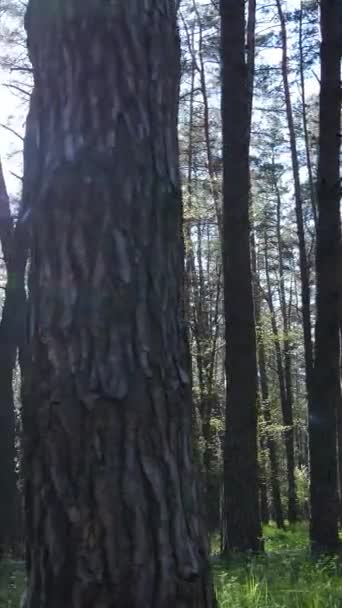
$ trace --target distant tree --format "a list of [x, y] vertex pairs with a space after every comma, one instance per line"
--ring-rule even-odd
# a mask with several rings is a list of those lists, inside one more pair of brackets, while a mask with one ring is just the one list
[[210, 7], [192, 2], [183, 3], [181, 17], [181, 32], [183, 56], [180, 113], [180, 148], [184, 197], [184, 223], [186, 258], [186, 319], [188, 323], [192, 358], [194, 417], [194, 442], [200, 468], [207, 528], [211, 532], [220, 528], [220, 511], [222, 480], [222, 445], [224, 388], [222, 380], [223, 372], [223, 353], [224, 333], [222, 308], [222, 257], [221, 253], [222, 211], [220, 140], [220, 117], [218, 107], [214, 105], [209, 86], [217, 70], [210, 41], [213, 31], [215, 34], [218, 15]]
[[342, 20], [342, 8], [339, 0], [321, 0], [321, 34], [322, 38], [320, 54], [321, 61], [319, 131], [318, 190], [318, 219], [316, 264], [317, 286], [317, 316], [315, 336], [314, 392], [309, 414], [311, 482], [311, 520], [310, 531], [312, 550], [335, 550], [338, 542], [337, 473], [336, 446], [336, 413], [341, 404], [339, 331], [340, 249], [341, 234], [340, 225], [340, 198], [341, 192], [340, 169], [341, 89]]
[[[2, 498], [0, 502], [0, 555], [11, 548], [16, 538], [17, 523], [16, 518], [16, 513], [18, 498], [16, 484], [15, 461], [15, 419], [12, 376], [15, 358], [16, 349], [12, 342], [11, 329], [8, 319], [8, 305], [5, 304], [0, 324], [0, 422], [0, 487]], [[5, 262], [5, 267], [9, 267], [12, 246], [13, 224], [8, 196], [1, 163], [0, 164], [0, 236], [2, 251]], [[9, 280], [7, 286], [7, 292], [10, 287]]]
[[52, 608], [168, 607], [209, 608], [213, 605], [205, 542], [200, 521], [191, 450], [191, 391], [183, 317], [183, 249], [177, 137], [179, 61], [175, 3], [165, 0], [140, 2], [125, 0], [116, 3], [30, 0], [26, 17], [29, 50], [35, 76], [30, 122], [38, 147], [34, 156], [40, 168], [38, 181], [33, 180], [27, 164], [24, 185], [30, 193], [28, 200], [32, 226], [32, 255], [30, 275], [30, 338], [32, 365], [25, 389], [24, 412], [26, 522], [28, 554], [27, 608], [45, 604]]
[[1, 420], [0, 431], [0, 487], [3, 497], [0, 503], [0, 546], [3, 551], [11, 551], [21, 539], [19, 522], [21, 507], [17, 484], [18, 455], [16, 448], [18, 438], [16, 434], [18, 412], [15, 411], [14, 380], [17, 358], [19, 354], [20, 371], [24, 374], [26, 354], [25, 342], [26, 304], [25, 277], [28, 243], [26, 226], [13, 215], [0, 161], [0, 239], [4, 262], [4, 296], [0, 324], [0, 416]]
[[[257, 276], [258, 272], [257, 256], [254, 233], [252, 239], [252, 262], [254, 278], [254, 293], [255, 315], [257, 334], [257, 347], [259, 378], [259, 390], [261, 409], [261, 413], [264, 424], [264, 428], [259, 428], [259, 432], [261, 448], [261, 462], [263, 454], [267, 453], [269, 461], [270, 477], [270, 485], [274, 518], [278, 528], [284, 528], [284, 521], [281, 494], [279, 468], [278, 447], [276, 439], [272, 430], [272, 422], [271, 399], [270, 395], [266, 361], [265, 330], [263, 326], [262, 313], [262, 293], [260, 284]], [[267, 463], [263, 462], [263, 473], [260, 475], [261, 479], [260, 487], [261, 491], [261, 514], [263, 523], [269, 523], [267, 488]]]
[[318, 19], [318, 15], [319, 9], [317, 0], [301, 0], [299, 11], [295, 12], [295, 18], [298, 22], [298, 68], [300, 79], [300, 93], [301, 111], [303, 126], [305, 152], [309, 191], [314, 223], [317, 230], [317, 199], [315, 185], [314, 166], [310, 141], [308, 117], [308, 107], [306, 89], [306, 71], [313, 66], [319, 52]]
[[[2, 253], [1, 270], [0, 362], [0, 490], [2, 498], [0, 502], [0, 549], [2, 553], [16, 550], [22, 538], [21, 498], [18, 491], [18, 475], [20, 455], [19, 416], [18, 400], [20, 389], [20, 372], [24, 373], [25, 359], [26, 307], [25, 275], [27, 259], [27, 233], [26, 226], [21, 220], [21, 204], [17, 205], [8, 191], [1, 160], [0, 162], [0, 238]], [[0, 3], [0, 63], [4, 75], [9, 67], [16, 67], [20, 46], [19, 39], [23, 40], [21, 22], [25, 3], [18, 0], [7, 0]], [[22, 144], [22, 137], [15, 135], [16, 131], [6, 124], [1, 124], [1, 128], [13, 131], [16, 140]], [[10, 86], [6, 81], [1, 86]]]
[[[302, 314], [304, 341], [305, 366], [307, 395], [309, 407], [312, 399], [313, 381], [313, 353], [311, 328], [310, 274], [306, 244], [305, 229], [303, 213], [303, 199], [300, 178], [300, 170], [297, 138], [295, 128], [293, 109], [289, 80], [288, 40], [286, 18], [282, 0], [276, 0], [280, 24], [280, 30], [282, 50], [282, 73], [286, 112], [288, 130], [290, 142], [292, 173], [293, 177], [295, 203], [295, 207], [299, 252], [299, 260], [301, 284]], [[291, 520], [296, 520], [296, 511], [294, 502], [291, 516]]]

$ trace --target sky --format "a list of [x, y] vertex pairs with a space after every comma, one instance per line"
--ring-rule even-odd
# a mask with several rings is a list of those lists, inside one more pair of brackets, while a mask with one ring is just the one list
[[[7, 85], [16, 82], [18, 78], [18, 73], [10, 73], [0, 69], [0, 153], [5, 177], [8, 190], [12, 196], [19, 196], [21, 183], [13, 174], [21, 175], [22, 169], [22, 140], [11, 132], [1, 126], [2, 125], [7, 125], [13, 128], [21, 137], [24, 135], [25, 123], [25, 119], [28, 108], [27, 104], [9, 89]], [[300, 7], [300, 0], [287, 0], [287, 9], [292, 10]], [[317, 89], [317, 84], [312, 80], [308, 85], [308, 93]], [[1, 53], [10, 51], [0, 42], [0, 49]], [[201, 2], [206, 2], [209, 0], [198, 0]]]
[[[0, 127], [0, 154], [2, 161], [5, 178], [8, 190], [14, 196], [20, 193], [20, 180], [13, 175], [13, 173], [21, 175], [22, 159], [22, 140], [18, 137], [1, 126]], [[3, 83], [7, 82], [6, 74], [1, 80], [0, 88], [0, 125], [4, 125], [9, 125], [22, 136], [24, 135], [24, 128], [25, 116], [27, 112], [27, 103], [25, 105], [14, 96]]]
[[[21, 175], [22, 159], [22, 140], [7, 129], [2, 126], [3, 125], [10, 127], [22, 137], [24, 136], [25, 120], [28, 109], [28, 99], [24, 103], [21, 96], [7, 85], [16, 85], [21, 78], [20, 72], [6, 70], [0, 68], [0, 153], [6, 182], [8, 189], [13, 196], [19, 194], [21, 185], [20, 181], [12, 175], [12, 172]], [[1, 57], [11, 57], [14, 61], [22, 52], [22, 47], [19, 45], [6, 45], [4, 38], [0, 38], [0, 51]], [[1, 26], [11, 31], [17, 27], [17, 21], [6, 19], [1, 21]]]

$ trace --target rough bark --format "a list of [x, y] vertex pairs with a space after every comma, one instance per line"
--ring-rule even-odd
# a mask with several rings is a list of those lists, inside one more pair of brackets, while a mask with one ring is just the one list
[[[340, 527], [342, 527], [342, 391], [340, 401], [337, 405], [336, 412], [336, 425], [337, 447], [337, 483], [339, 506], [339, 519]], [[341, 278], [342, 260], [342, 242], [340, 243], [339, 272], [339, 282], [340, 280], [339, 289], [339, 331], [340, 353], [340, 380], [342, 383], [342, 304], [342, 287], [341, 283], [342, 277]]]
[[342, 43], [342, 8], [339, 0], [321, 0], [321, 79], [319, 129], [318, 192], [318, 221], [316, 263], [317, 289], [317, 316], [315, 334], [315, 354], [314, 393], [310, 413], [309, 429], [310, 435], [311, 493], [311, 515], [310, 536], [313, 550], [334, 550], [338, 544], [337, 469], [336, 446], [336, 412], [341, 400], [340, 371], [339, 318], [339, 264], [341, 232], [340, 227], [340, 145], [341, 106], [340, 71]]
[[[338, 513], [340, 528], [342, 525], [342, 397], [337, 406], [336, 416], [337, 432], [337, 484], [338, 488], [339, 510], [339, 515]], [[340, 334], [340, 342], [341, 340], [341, 332]]]
[[35, 74], [36, 133], [42, 177], [31, 198], [32, 254], [30, 281], [30, 336], [32, 367], [26, 386], [24, 411], [26, 520], [28, 552], [27, 608], [72, 608], [208, 608], [213, 605], [205, 544], [200, 520], [191, 451], [191, 391], [182, 307], [183, 256], [177, 137], [178, 57], [175, 4], [166, 0], [138, 2], [131, 0], [105, 4], [99, 0], [50, 2], [30, 0], [26, 20], [29, 50]]
[[257, 418], [256, 408], [257, 384], [256, 344], [250, 254], [249, 208], [249, 103], [246, 60], [245, 55], [245, 28], [244, 1], [221, 0], [222, 34], [221, 42], [223, 91], [222, 101], [224, 182], [224, 238], [223, 242], [226, 339], [227, 403], [224, 474], [225, 497], [224, 502], [224, 550], [259, 550], [261, 546], [261, 530], [258, 499]]

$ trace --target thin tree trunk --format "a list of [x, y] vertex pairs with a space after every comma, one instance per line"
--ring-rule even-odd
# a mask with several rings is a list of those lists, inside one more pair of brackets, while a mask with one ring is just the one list
[[204, 57], [203, 50], [203, 29], [197, 5], [196, 0], [193, 0], [193, 5], [198, 18], [199, 36], [199, 65], [200, 87], [203, 103], [204, 135], [210, 191], [214, 202], [216, 216], [217, 218], [219, 234], [222, 240], [223, 236], [223, 221], [222, 214], [221, 199], [218, 187], [218, 177], [214, 168], [210, 130], [210, 120], [209, 105]]
[[256, 406], [257, 394], [256, 338], [253, 304], [250, 250], [249, 209], [249, 120], [247, 70], [245, 55], [245, 26], [244, 3], [233, 0], [221, 0], [222, 34], [222, 61], [223, 93], [222, 98], [224, 189], [224, 240], [223, 244], [226, 335], [227, 406], [224, 475], [225, 494], [224, 507], [224, 550], [259, 550], [261, 546], [261, 530], [258, 497], [257, 418]]
[[305, 233], [303, 215], [303, 204], [301, 191], [299, 167], [296, 138], [289, 81], [288, 77], [289, 71], [287, 49], [287, 36], [285, 16], [283, 12], [281, 0], [276, 0], [281, 28], [282, 56], [282, 73], [284, 89], [287, 120], [290, 139], [290, 145], [295, 196], [295, 207], [299, 248], [299, 259], [301, 282], [302, 306], [302, 314], [304, 337], [304, 347], [306, 374], [306, 384], [309, 406], [311, 402], [313, 381], [313, 359], [311, 329], [311, 316], [310, 295], [309, 272], [306, 250]]
[[0, 486], [1, 490], [0, 511], [0, 557], [12, 549], [17, 539], [17, 520], [16, 516], [18, 505], [18, 497], [15, 468], [15, 418], [13, 388], [12, 384], [16, 355], [16, 343], [15, 338], [12, 334], [11, 309], [12, 278], [10, 274], [13, 242], [13, 221], [11, 216], [9, 200], [0, 161], [0, 238], [7, 274], [5, 298], [0, 325], [0, 392], [1, 396], [0, 411]]
[[[337, 483], [339, 506], [339, 519], [340, 527], [342, 527], [342, 392], [340, 401], [337, 405], [336, 412], [336, 423], [337, 445]], [[342, 276], [341, 272], [342, 268], [342, 240], [340, 244], [339, 267], [339, 307], [339, 331], [340, 353], [340, 381], [342, 384], [342, 283]]]
[[[213, 465], [214, 455], [212, 441], [212, 426], [211, 421], [212, 413], [217, 405], [217, 397], [213, 392], [213, 362], [215, 358], [216, 340], [212, 333], [210, 290], [210, 286], [206, 283], [205, 270], [209, 278], [209, 255], [207, 255], [207, 268], [204, 270], [202, 244], [203, 221], [198, 220], [196, 227], [197, 254], [195, 258], [191, 226], [195, 222], [191, 216], [185, 230], [187, 247], [186, 266], [187, 302], [188, 318], [193, 328], [192, 334], [196, 345], [196, 357], [199, 391], [200, 396], [198, 406], [201, 422], [202, 437], [204, 441], [203, 458], [203, 477], [202, 481], [206, 521], [209, 531], [218, 529], [220, 515], [219, 492], [217, 481], [213, 479]], [[211, 145], [209, 135], [209, 110], [204, 69], [204, 61], [201, 54], [200, 68], [197, 66], [194, 47], [194, 29], [191, 34], [186, 28], [189, 53], [192, 59], [190, 88], [189, 113], [189, 131], [187, 164], [188, 168], [187, 181], [187, 211], [191, 213], [193, 206], [193, 137], [195, 82], [196, 71], [200, 71], [201, 90], [204, 102], [204, 131], [208, 156], [208, 169], [210, 185], [214, 188], [214, 179], [211, 152]], [[216, 200], [215, 205], [217, 211], [218, 196], [215, 189]]]
[[[185, 219], [184, 223], [185, 243], [185, 265], [186, 269], [185, 278], [185, 319], [188, 325], [190, 337], [190, 331], [192, 318], [191, 309], [191, 300], [196, 297], [193, 292], [197, 293], [197, 288], [195, 284], [196, 278], [191, 229], [191, 221]], [[194, 58], [191, 65], [190, 93], [189, 104], [189, 127], [187, 149], [187, 169], [186, 192], [185, 210], [191, 214], [192, 208], [193, 190], [192, 186], [193, 168], [193, 133], [194, 111], [195, 85], [195, 72], [196, 68]], [[192, 31], [191, 39], [189, 39], [189, 46], [194, 44], [194, 31]], [[190, 54], [193, 49], [189, 48]]]
[[340, 147], [341, 101], [340, 74], [342, 45], [341, 36], [342, 11], [340, 0], [321, 0], [321, 76], [319, 136], [318, 187], [318, 209], [319, 213], [317, 237], [316, 267], [317, 285], [317, 316], [315, 336], [315, 369], [314, 396], [311, 406], [309, 427], [310, 437], [311, 487], [311, 519], [310, 532], [312, 550], [335, 550], [338, 544], [337, 469], [336, 446], [336, 412], [341, 403], [339, 330], [340, 248], [341, 233], [340, 226]]
[[[266, 469], [265, 462], [259, 463], [259, 486], [260, 508], [260, 516], [262, 524], [265, 525], [269, 524], [270, 518], [269, 506], [268, 501], [268, 486], [267, 473]], [[260, 437], [260, 445], [262, 452], [267, 450], [266, 444], [265, 437]]]
[[[260, 400], [262, 408], [265, 425], [265, 432], [261, 439], [261, 443], [263, 450], [267, 450], [270, 462], [270, 472], [272, 499], [274, 514], [278, 528], [284, 528], [284, 522], [279, 479], [279, 469], [277, 448], [277, 444], [272, 434], [272, 418], [270, 406], [268, 383], [266, 367], [266, 357], [261, 315], [261, 293], [260, 286], [257, 281], [257, 277], [258, 273], [256, 247], [254, 232], [252, 232], [251, 239], [251, 254], [253, 274], [254, 276], [253, 285], [255, 309], [255, 317], [257, 332], [257, 355], [259, 374], [259, 386]], [[261, 502], [261, 512], [262, 522], [265, 523], [265, 516], [268, 511], [265, 506], [265, 493], [267, 501], [267, 487], [266, 472], [263, 470], [263, 481], [260, 482]], [[263, 487], [266, 486], [266, 491]]]
[[198, 361], [201, 366], [200, 372], [200, 391], [201, 399], [200, 408], [204, 446], [203, 453], [204, 477], [204, 489], [206, 516], [206, 521], [210, 533], [219, 527], [219, 495], [216, 490], [219, 490], [214, 482], [213, 484], [213, 450], [212, 441], [213, 437], [211, 419], [216, 403], [216, 397], [212, 391], [212, 385], [210, 373], [212, 358], [216, 354], [212, 352], [212, 337], [209, 325], [209, 319], [207, 285], [205, 280], [203, 266], [202, 233], [202, 229], [201, 222], [197, 222], [197, 260], [199, 291], [199, 296], [197, 318], [197, 324], [198, 334], [197, 339]]
[[279, 480], [279, 469], [276, 440], [272, 435], [272, 419], [269, 396], [268, 383], [266, 369], [266, 361], [264, 345], [262, 336], [260, 336], [258, 343], [258, 354], [260, 374], [260, 379], [262, 399], [264, 420], [266, 424], [266, 438], [270, 464], [270, 477], [272, 498], [275, 520], [278, 528], [284, 528], [284, 521]]
[[294, 459], [293, 421], [292, 409], [287, 408], [289, 404], [287, 398], [285, 378], [279, 331], [274, 307], [271, 281], [269, 269], [268, 250], [268, 239], [266, 231], [265, 233], [265, 270], [267, 286], [267, 300], [270, 312], [271, 320], [271, 324], [274, 342], [274, 346], [276, 357], [276, 362], [279, 385], [281, 410], [282, 412], [283, 423], [285, 427], [285, 442], [287, 473], [289, 512], [290, 517], [290, 508], [296, 505], [296, 497], [294, 467], [295, 466]]
[[183, 256], [177, 132], [179, 58], [175, 5], [166, 0], [137, 2], [133, 0], [111, 3], [64, 0], [53, 6], [43, 0], [30, 0], [26, 20], [30, 54], [34, 69], [41, 182], [32, 205], [32, 256], [30, 280], [30, 336], [33, 366], [26, 385], [24, 411], [26, 516], [28, 549], [28, 582], [27, 607], [72, 608], [210, 608], [213, 604], [205, 541], [200, 520], [191, 451], [191, 392], [183, 317]]
[[[337, 471], [338, 475], [337, 480], [338, 489], [339, 507], [339, 519], [340, 527], [342, 527], [342, 398], [337, 406], [336, 414], [337, 436]], [[341, 341], [341, 331], [340, 333], [340, 343]]]
[[256, 0], [248, 0], [247, 38], [247, 79], [248, 101], [248, 130], [249, 146], [250, 142], [252, 121], [254, 90], [255, 66], [255, 41], [256, 19]]
[[304, 134], [304, 138], [306, 159], [311, 204], [315, 228], [317, 229], [317, 206], [315, 186], [313, 172], [308, 129], [307, 111], [304, 64], [304, 51], [303, 47], [304, 43], [303, 28], [303, 1], [301, 0], [301, 3], [299, 19], [299, 60], [300, 82], [301, 103]]
[[[282, 312], [284, 339], [283, 337], [284, 359], [284, 370], [285, 392], [286, 400], [284, 404], [284, 409], [285, 439], [287, 458], [288, 488], [288, 517], [289, 523], [295, 523], [297, 519], [297, 501], [295, 479], [294, 432], [293, 409], [293, 397], [292, 380], [290, 339], [289, 335], [290, 329], [289, 318], [287, 308], [285, 285], [285, 269], [283, 255], [283, 248], [281, 230], [281, 198], [278, 185], [275, 179], [274, 185], [277, 198], [277, 208], [276, 227], [279, 271], [280, 275], [279, 284], [281, 314]], [[269, 297], [272, 298], [271, 292]]]

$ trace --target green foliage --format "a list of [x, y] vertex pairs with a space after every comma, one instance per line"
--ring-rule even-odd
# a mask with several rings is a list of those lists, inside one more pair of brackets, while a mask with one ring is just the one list
[[[308, 524], [298, 524], [283, 532], [272, 525], [264, 527], [265, 555], [253, 556], [236, 556], [226, 561], [214, 559], [214, 569], [219, 608], [342, 608], [342, 557], [327, 557], [316, 560], [310, 557], [308, 547]], [[0, 608], [19, 608], [21, 596], [25, 583], [24, 563], [9, 561], [0, 562]], [[215, 537], [212, 544], [213, 551], [219, 551], [219, 539]]]
[[237, 556], [226, 562], [220, 562], [215, 565], [216, 586], [220, 608], [340, 608], [342, 604], [342, 560], [338, 557], [323, 558], [316, 560], [310, 557], [308, 549], [308, 531], [306, 525], [301, 524], [291, 528], [286, 532], [277, 530], [274, 526], [265, 526], [264, 531], [266, 550], [266, 555], [247, 557]]
[[305, 509], [306, 509], [309, 498], [309, 472], [308, 467], [304, 466], [300, 467], [296, 467], [295, 471], [295, 475], [297, 492], [297, 500], [299, 509], [301, 513], [305, 513]]
[[8, 560], [0, 563], [0, 608], [19, 608], [21, 596], [23, 592], [25, 584], [25, 572], [23, 563]]

